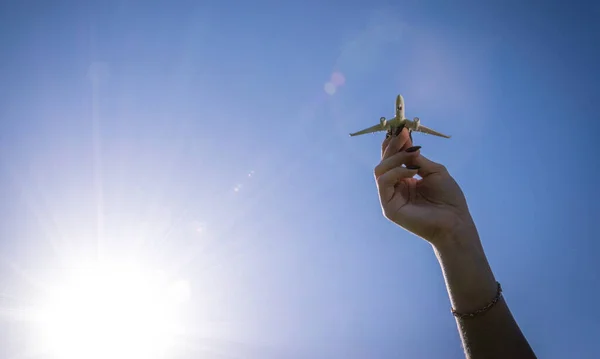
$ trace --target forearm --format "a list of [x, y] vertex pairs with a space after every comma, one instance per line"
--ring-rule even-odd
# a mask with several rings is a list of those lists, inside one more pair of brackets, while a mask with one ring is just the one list
[[[474, 225], [469, 225], [458, 230], [443, 240], [437, 241], [434, 249], [442, 269], [452, 307], [459, 313], [471, 313], [486, 306], [496, 296], [498, 288], [497, 283], [486, 257]], [[495, 305], [485, 312], [472, 318], [456, 318], [459, 332], [468, 359], [491, 358], [535, 358], [535, 355], [519, 328], [502, 296]]]

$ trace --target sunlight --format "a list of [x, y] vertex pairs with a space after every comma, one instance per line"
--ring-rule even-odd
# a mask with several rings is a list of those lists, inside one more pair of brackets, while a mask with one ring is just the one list
[[74, 271], [74, 275], [58, 286], [54, 287], [49, 296], [45, 300], [37, 319], [40, 325], [40, 345], [50, 351], [57, 359], [68, 359], [85, 358], [94, 359], [107, 358], [150, 359], [163, 357], [174, 343], [177, 334], [182, 332], [178, 318], [178, 308], [182, 302], [189, 300], [190, 292], [188, 283], [184, 281], [168, 282], [164, 273], [145, 271], [130, 264], [103, 264], [101, 265], [87, 265]]

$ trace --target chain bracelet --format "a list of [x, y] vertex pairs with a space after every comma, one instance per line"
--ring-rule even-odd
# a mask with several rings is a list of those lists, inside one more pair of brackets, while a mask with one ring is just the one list
[[498, 281], [497, 284], [497, 292], [496, 296], [492, 299], [492, 301], [485, 306], [473, 312], [469, 313], [460, 313], [456, 311], [452, 308], [451, 311], [454, 316], [462, 319], [471, 318], [478, 316], [485, 313], [486, 312], [494, 306], [499, 300], [502, 296], [502, 290], [501, 285]]

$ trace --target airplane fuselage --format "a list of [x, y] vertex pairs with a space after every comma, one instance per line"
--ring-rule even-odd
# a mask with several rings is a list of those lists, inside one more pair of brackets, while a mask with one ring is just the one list
[[419, 128], [420, 124], [420, 120], [416, 117], [415, 120], [411, 120], [407, 118], [405, 118], [401, 120], [397, 117], [395, 117], [390, 119], [385, 119], [383, 122], [385, 123], [384, 128], [386, 130], [393, 130], [396, 128], [401, 127], [405, 127], [410, 130], [415, 130], [415, 131]]
[[393, 130], [399, 127], [403, 127], [407, 126], [407, 121], [410, 122], [405, 115], [405, 109], [404, 100], [402, 96], [398, 95], [396, 99], [395, 108], [395, 116], [387, 121], [383, 118], [381, 119], [382, 125], [385, 120], [385, 131], [386, 130]]

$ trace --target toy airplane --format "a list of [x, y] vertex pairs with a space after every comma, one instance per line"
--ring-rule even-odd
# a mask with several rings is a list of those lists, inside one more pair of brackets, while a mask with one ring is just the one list
[[350, 136], [355, 136], [382, 131], [394, 132], [398, 128], [402, 129], [404, 127], [408, 128], [411, 131], [415, 131], [428, 134], [446, 138], [450, 138], [451, 137], [438, 132], [437, 132], [420, 124], [420, 120], [417, 116], [412, 120], [405, 117], [405, 111], [404, 100], [402, 96], [398, 94], [396, 101], [395, 117], [386, 120], [385, 116], [380, 118], [380, 123], [376, 125], [360, 131], [350, 134]]

